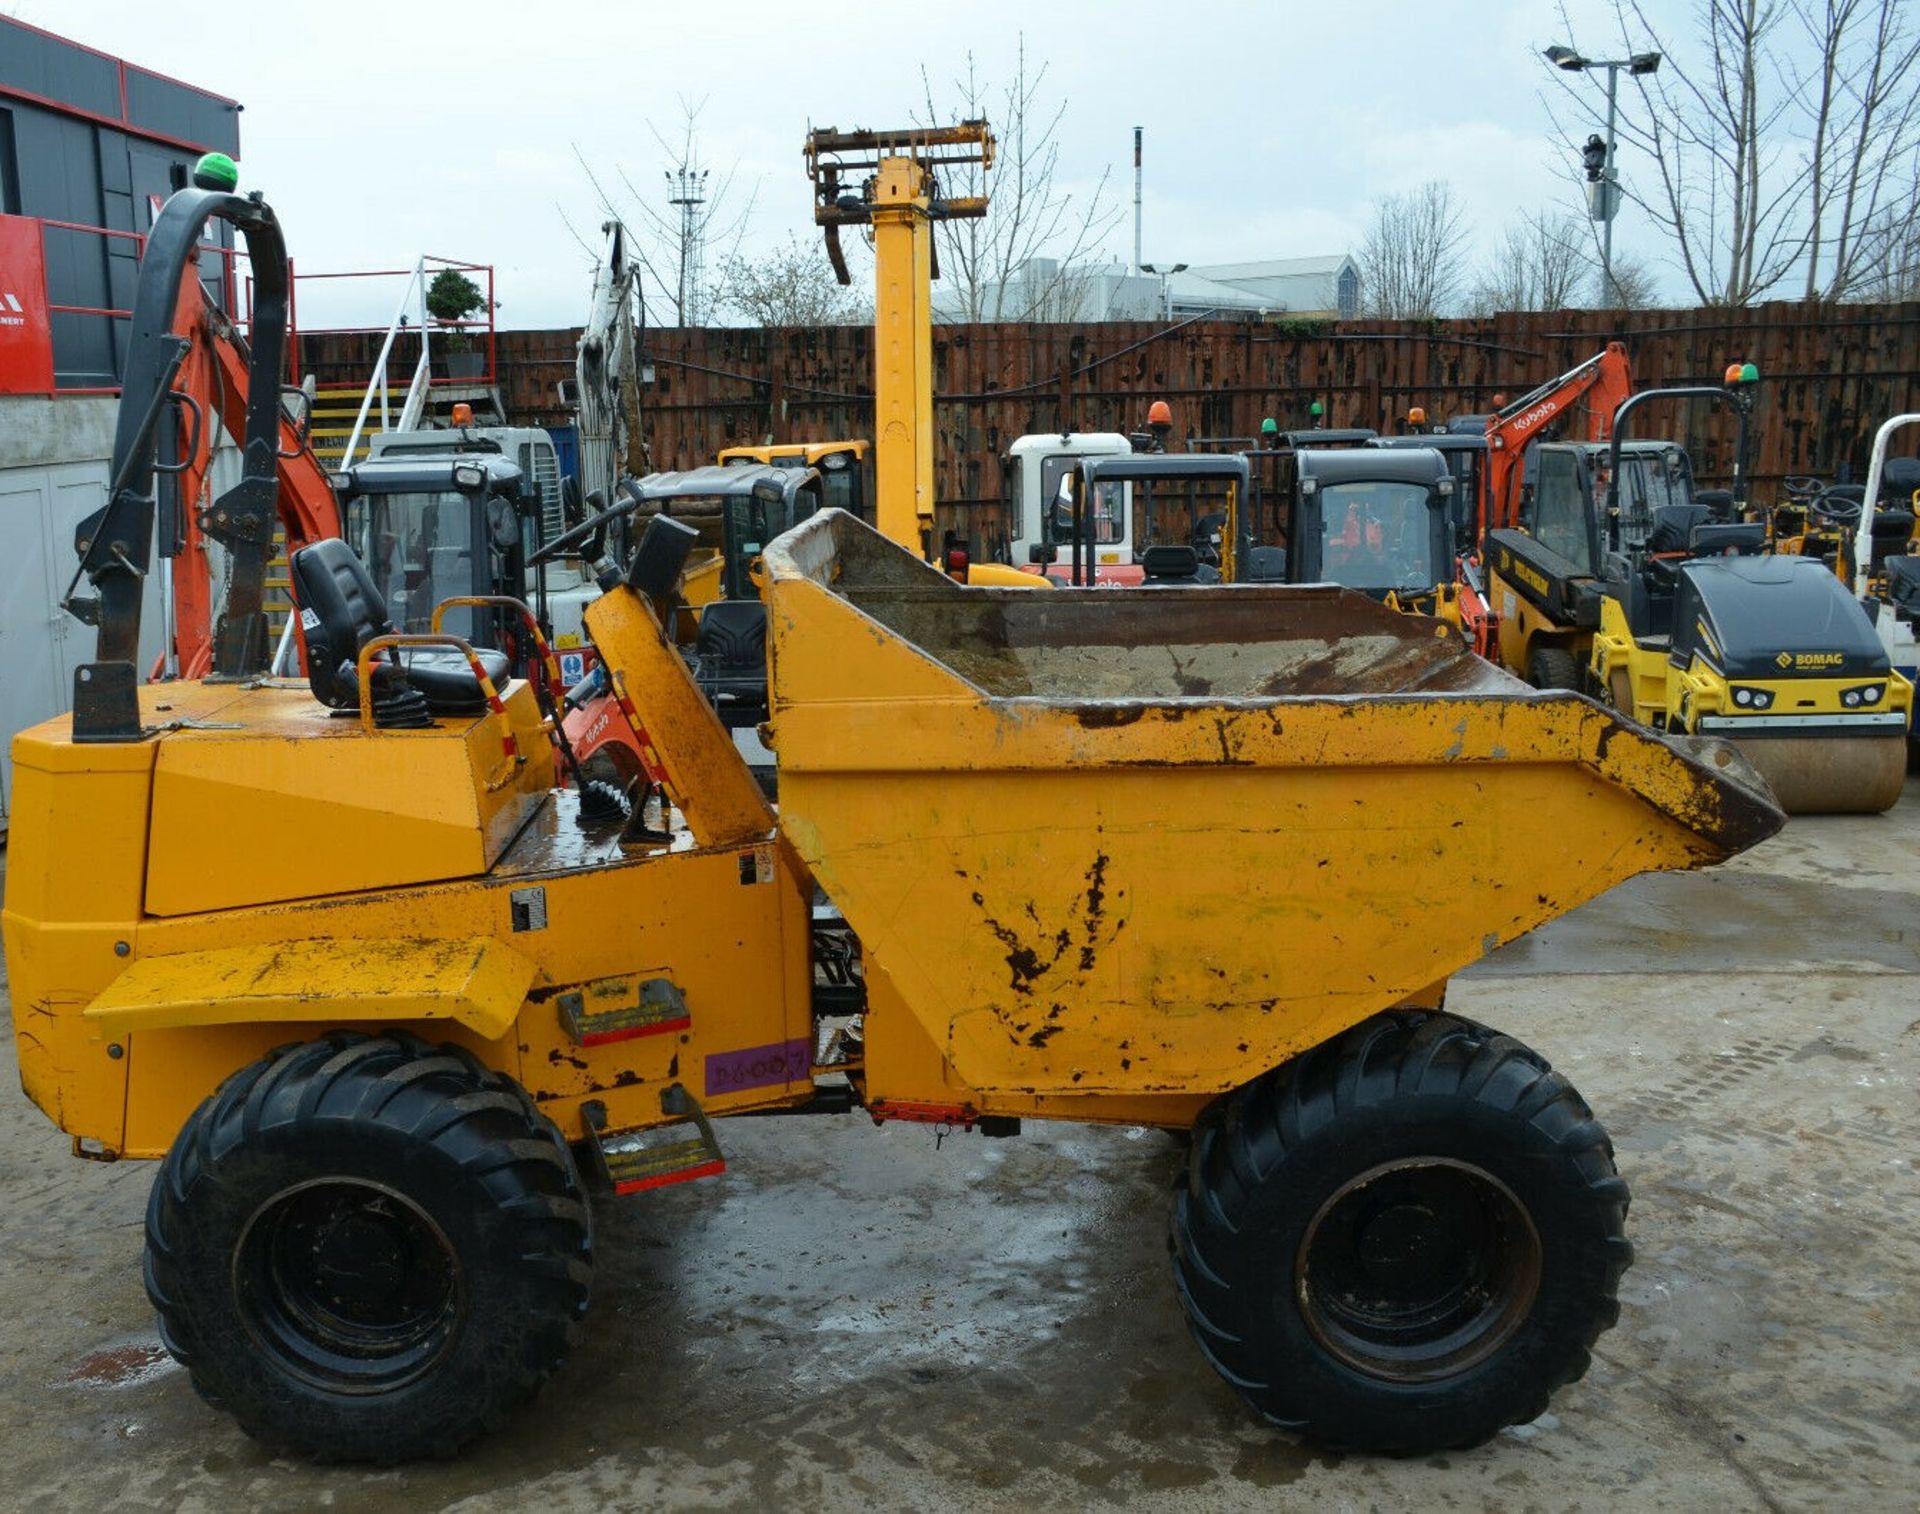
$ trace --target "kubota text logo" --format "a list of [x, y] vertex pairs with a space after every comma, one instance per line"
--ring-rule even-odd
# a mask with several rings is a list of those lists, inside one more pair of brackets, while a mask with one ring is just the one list
[[1556, 414], [1561, 407], [1558, 401], [1548, 400], [1523, 413], [1514, 424], [1519, 429], [1531, 428]]

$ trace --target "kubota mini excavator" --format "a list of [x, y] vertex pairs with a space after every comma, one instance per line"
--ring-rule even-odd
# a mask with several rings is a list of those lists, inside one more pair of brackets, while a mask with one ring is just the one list
[[1527, 447], [1578, 403], [1585, 402], [1587, 441], [1605, 442], [1614, 411], [1631, 395], [1631, 375], [1624, 344], [1610, 341], [1602, 352], [1490, 414], [1485, 425], [1486, 449], [1475, 537], [1480, 551], [1461, 557], [1459, 603], [1461, 627], [1480, 654], [1537, 683], [1542, 654], [1559, 647], [1558, 629], [1582, 616], [1553, 601], [1547, 585], [1570, 577], [1537, 538], [1515, 529], [1521, 518], [1521, 493]]

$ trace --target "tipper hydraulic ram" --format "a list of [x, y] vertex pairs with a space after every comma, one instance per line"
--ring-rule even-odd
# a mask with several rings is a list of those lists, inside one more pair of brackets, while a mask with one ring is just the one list
[[1443, 1009], [1448, 974], [1634, 873], [1709, 865], [1774, 832], [1782, 817], [1730, 747], [1655, 735], [1577, 695], [1536, 692], [1474, 658], [1451, 630], [1322, 586], [1033, 592], [963, 588], [842, 512], [823, 513], [767, 546], [771, 731], [782, 764], [781, 808], [770, 807], [660, 622], [693, 533], [657, 517], [628, 565], [601, 561], [586, 623], [611, 685], [645, 732], [665, 800], [634, 823], [592, 821], [562, 788], [532, 689], [452, 638], [387, 634], [363, 569], [339, 540], [304, 548], [310, 683], [268, 679], [140, 686], [113, 647], [138, 641], [122, 619], [85, 678], [106, 692], [17, 737], [4, 938], [23, 1086], [84, 1156], [162, 1158], [147, 1211], [145, 1276], [165, 1340], [202, 1392], [264, 1441], [315, 1456], [386, 1461], [453, 1451], [493, 1426], [557, 1369], [586, 1312], [594, 1259], [591, 1200], [723, 1173], [723, 1115], [850, 1112], [1010, 1133], [1024, 1117], [1126, 1122], [1194, 1132], [1172, 1215], [1176, 1281], [1202, 1353], [1269, 1419], [1329, 1443], [1402, 1452], [1472, 1443], [1538, 1414], [1616, 1316], [1627, 1200], [1604, 1130], [1535, 1052]]

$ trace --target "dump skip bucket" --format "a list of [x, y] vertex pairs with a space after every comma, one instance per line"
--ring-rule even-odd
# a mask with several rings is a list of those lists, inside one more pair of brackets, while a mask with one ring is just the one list
[[955, 1072], [975, 1089], [1032, 1095], [1226, 1091], [1363, 1018], [1423, 992], [1487, 952], [1639, 872], [1706, 866], [1772, 835], [1784, 818], [1744, 761], [1725, 743], [1667, 741], [1577, 695], [1537, 692], [1474, 656], [1449, 629], [1330, 586], [1020, 592], [961, 588], [845, 514], [829, 511], [768, 547], [772, 731], [781, 771], [781, 824]]

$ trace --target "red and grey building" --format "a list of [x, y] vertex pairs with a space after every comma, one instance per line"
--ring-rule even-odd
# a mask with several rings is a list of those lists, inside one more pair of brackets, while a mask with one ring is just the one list
[[[125, 312], [130, 306], [140, 242], [160, 201], [185, 184], [199, 155], [217, 150], [239, 158], [239, 102], [0, 16], [0, 303], [19, 324], [0, 327], [0, 393], [41, 393], [116, 386]], [[209, 272], [218, 277], [219, 255], [209, 253]]]
[[[74, 523], [104, 503], [120, 370], [139, 254], [158, 204], [188, 181], [195, 160], [210, 150], [239, 157], [239, 102], [0, 15], [0, 668], [0, 833], [12, 778], [4, 751], [16, 730], [67, 708], [73, 665], [89, 658], [93, 635], [58, 608], [75, 564], [72, 537]], [[201, 268], [211, 291], [234, 309], [232, 266], [223, 243], [210, 243]]]

